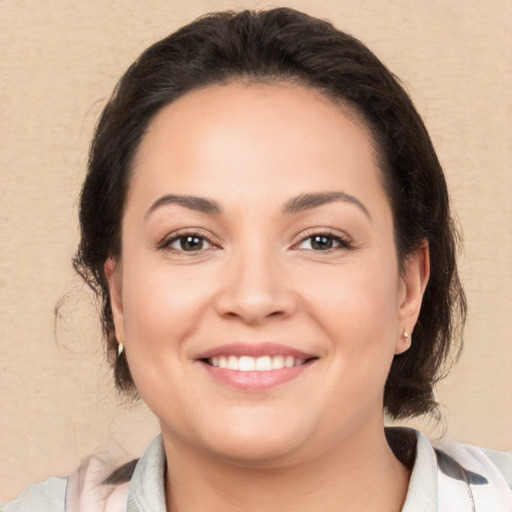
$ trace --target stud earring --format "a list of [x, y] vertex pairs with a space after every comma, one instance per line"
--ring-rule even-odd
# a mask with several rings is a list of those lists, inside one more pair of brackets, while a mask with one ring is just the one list
[[119, 342], [118, 347], [118, 356], [119, 358], [122, 354], [124, 350], [124, 346], [123, 344]]
[[408, 347], [409, 347], [412, 341], [411, 335], [404, 329], [401, 336], [402, 339], [404, 344]]

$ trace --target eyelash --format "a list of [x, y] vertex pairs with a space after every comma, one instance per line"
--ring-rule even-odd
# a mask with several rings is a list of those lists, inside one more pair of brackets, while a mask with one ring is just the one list
[[326, 230], [322, 230], [320, 231], [314, 230], [307, 232], [301, 237], [300, 241], [293, 245], [295, 247], [299, 245], [308, 240], [312, 239], [316, 237], [323, 237], [328, 238], [339, 244], [339, 247], [334, 247], [324, 250], [306, 249], [317, 253], [330, 253], [339, 250], [353, 250], [354, 248], [351, 241], [348, 237], [332, 232], [334, 231]]
[[[207, 250], [212, 248], [215, 249], [219, 246], [213, 242], [210, 238], [206, 236], [202, 233], [198, 231], [187, 231], [175, 235], [170, 238], [165, 239], [159, 244], [158, 248], [185, 255], [193, 256], [204, 250]], [[171, 247], [172, 243], [189, 238], [193, 238], [191, 237], [200, 239], [201, 241], [205, 241], [213, 247], [206, 249], [201, 249], [194, 251], [188, 251], [181, 249], [176, 249]]]
[[[189, 231], [180, 233], [162, 241], [157, 248], [184, 255], [186, 254], [190, 256], [196, 255], [205, 250], [216, 249], [220, 247], [201, 232], [195, 231]], [[293, 249], [308, 240], [318, 237], [322, 237], [330, 239], [335, 243], [340, 245], [337, 247], [332, 247], [325, 250], [306, 249], [306, 250], [318, 253], [330, 253], [340, 249], [345, 250], [353, 250], [354, 248], [351, 241], [346, 237], [341, 236], [329, 230], [323, 230], [321, 231], [312, 231], [304, 235], [298, 242], [293, 245]], [[196, 238], [204, 242], [205, 240], [211, 247], [210, 248], [188, 251], [181, 249], [172, 248], [171, 245], [174, 243], [192, 237]]]

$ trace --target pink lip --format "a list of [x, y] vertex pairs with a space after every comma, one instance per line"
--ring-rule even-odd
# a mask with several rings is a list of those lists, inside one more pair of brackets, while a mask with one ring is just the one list
[[223, 369], [212, 366], [201, 360], [201, 364], [216, 381], [242, 391], [250, 392], [254, 392], [267, 390], [291, 380], [297, 377], [303, 372], [310, 367], [314, 360], [299, 366], [275, 370], [263, 371], [242, 371]]
[[196, 356], [196, 359], [209, 359], [215, 357], [234, 355], [239, 357], [244, 355], [252, 357], [259, 357], [267, 355], [272, 356], [276, 355], [291, 356], [297, 359], [306, 360], [315, 357], [313, 354], [308, 354], [297, 349], [280, 344], [266, 342], [262, 343], [257, 343], [239, 342], [215, 347], [204, 352]]
[[[287, 346], [274, 343], [253, 343], [241, 342], [216, 347], [199, 354], [196, 359], [215, 381], [236, 389], [247, 392], [255, 392], [267, 390], [296, 378], [309, 368], [318, 357]], [[211, 358], [229, 355], [259, 357], [267, 355], [272, 356], [276, 355], [289, 356], [306, 361], [303, 365], [267, 371], [241, 371], [225, 369], [209, 365], [206, 360]]]

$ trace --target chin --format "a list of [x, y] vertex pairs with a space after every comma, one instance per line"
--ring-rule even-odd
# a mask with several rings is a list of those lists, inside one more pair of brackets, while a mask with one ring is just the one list
[[203, 446], [211, 453], [226, 460], [243, 467], [265, 467], [282, 465], [300, 451], [305, 442], [309, 437], [307, 433], [307, 426], [297, 418], [294, 422], [289, 418], [266, 418], [262, 415], [245, 414], [242, 420], [237, 421], [221, 422], [210, 426], [209, 431], [201, 434]]
[[273, 441], [268, 439], [263, 442], [261, 438], [255, 440], [251, 438], [250, 440], [239, 439], [208, 447], [210, 452], [216, 457], [236, 466], [248, 468], [260, 468], [279, 467], [285, 465], [296, 451], [288, 440], [277, 439]]

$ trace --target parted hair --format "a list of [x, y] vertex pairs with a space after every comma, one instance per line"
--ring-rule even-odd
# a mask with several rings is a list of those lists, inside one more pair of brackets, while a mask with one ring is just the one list
[[432, 387], [445, 373], [461, 345], [460, 338], [466, 311], [466, 302], [457, 271], [456, 257], [458, 236], [450, 211], [449, 197], [443, 172], [424, 124], [400, 82], [367, 47], [350, 35], [337, 29], [330, 23], [288, 8], [270, 10], [214, 13], [199, 18], [146, 49], [123, 75], [101, 115], [91, 145], [87, 173], [81, 193], [79, 214], [81, 238], [74, 262], [75, 269], [99, 297], [108, 358], [113, 366], [118, 389], [137, 395], [125, 355], [118, 356], [112, 311], [104, 265], [108, 257], [121, 257], [121, 222], [135, 154], [152, 119], [162, 108], [191, 90], [234, 82], [258, 82], [289, 81], [317, 91], [337, 104], [342, 104], [363, 122], [373, 139], [385, 188], [392, 210], [399, 268], [403, 270], [409, 255], [426, 241], [429, 246], [431, 272], [410, 349], [394, 358], [384, 390], [384, 405], [388, 414], [398, 419], [437, 411]]

